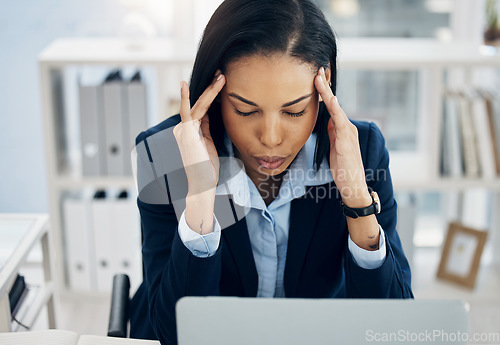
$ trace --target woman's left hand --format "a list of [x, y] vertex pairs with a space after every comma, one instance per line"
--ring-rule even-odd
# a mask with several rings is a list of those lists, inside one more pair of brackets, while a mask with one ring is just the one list
[[333, 93], [326, 78], [323, 66], [318, 72], [315, 78], [315, 86], [324, 102], [327, 109], [331, 117], [328, 122], [328, 132], [330, 140], [330, 158], [329, 156], [331, 174], [345, 204], [350, 207], [365, 207], [371, 204], [372, 200], [367, 187], [359, 143], [357, 127], [351, 123], [343, 110], [340, 106], [336, 97]]

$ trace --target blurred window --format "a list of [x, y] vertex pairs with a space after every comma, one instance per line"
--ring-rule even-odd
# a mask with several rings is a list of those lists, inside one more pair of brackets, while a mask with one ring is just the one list
[[337, 81], [337, 94], [341, 105], [349, 118], [356, 119], [374, 121], [380, 128], [386, 139], [386, 145], [389, 150], [412, 151], [417, 150], [417, 129], [419, 77], [418, 71], [380, 71], [358, 70], [339, 70]]
[[454, 0], [313, 0], [320, 6], [339, 37], [408, 37], [429, 38], [438, 37], [448, 30], [450, 26], [450, 20], [454, 5]]
[[[418, 106], [419, 92], [419, 72], [414, 70], [390, 71], [348, 70], [339, 70], [337, 92], [342, 106], [350, 118], [376, 121], [385, 136], [388, 149], [394, 151], [416, 151], [418, 146], [417, 139]], [[450, 19], [454, 4], [453, 0], [315, 0], [325, 14], [339, 39], [355, 37], [367, 37], [375, 39], [383, 37], [402, 38], [451, 38]]]

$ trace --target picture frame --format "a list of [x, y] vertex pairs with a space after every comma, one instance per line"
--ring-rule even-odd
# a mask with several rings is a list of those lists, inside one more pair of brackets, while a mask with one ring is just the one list
[[437, 274], [437, 278], [445, 279], [472, 289], [475, 287], [477, 275], [479, 269], [481, 257], [487, 237], [488, 232], [471, 228], [457, 222], [450, 222], [447, 233]]

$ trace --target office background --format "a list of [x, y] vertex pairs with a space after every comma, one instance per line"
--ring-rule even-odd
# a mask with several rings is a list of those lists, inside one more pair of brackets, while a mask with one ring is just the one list
[[[0, 166], [0, 212], [49, 212], [50, 208], [44, 132], [38, 60], [38, 54], [54, 40], [61, 37], [119, 37], [124, 38], [159, 37], [184, 44], [194, 52], [204, 26], [220, 0], [159, 0], [47, 1], [23, 0], [16, 2], [4, 2], [0, 14], [0, 41], [5, 48], [0, 56], [0, 69], [3, 77], [0, 83], [0, 103], [3, 109], [0, 119], [0, 127], [3, 131], [0, 140], [0, 152], [3, 162]], [[442, 42], [458, 41], [480, 46], [483, 42], [486, 0], [315, 0], [323, 9], [340, 39], [361, 37], [379, 40], [384, 38], [433, 39]], [[473, 315], [483, 314], [499, 321], [499, 314], [494, 314], [494, 309], [500, 307], [500, 300], [490, 293], [500, 286], [498, 269], [491, 271], [482, 270], [477, 290], [469, 291], [458, 286], [436, 283], [433, 272], [428, 273], [428, 267], [437, 267], [449, 221], [461, 215], [459, 205], [463, 206], [464, 194], [457, 193], [451, 187], [419, 190], [403, 187], [397, 194], [398, 202], [412, 219], [409, 223], [412, 230], [411, 248], [404, 248], [413, 254], [414, 287], [417, 297], [440, 297], [450, 293], [456, 297], [474, 301], [483, 309]], [[385, 71], [339, 71], [339, 97], [348, 116], [371, 119], [381, 125], [391, 154], [416, 149], [425, 134], [419, 133], [417, 103], [422, 95], [422, 78], [417, 70]], [[471, 188], [469, 195], [477, 200], [476, 207], [483, 211], [478, 226], [491, 227], [494, 210], [489, 205], [498, 197], [487, 184], [479, 185], [480, 189]], [[496, 70], [483, 70], [471, 77], [488, 87], [497, 87], [500, 78]], [[492, 260], [491, 243], [483, 255], [484, 267]], [[98, 332], [89, 320], [87, 333]], [[62, 309], [73, 310], [75, 304], [62, 304]], [[106, 307], [101, 307], [102, 319], [106, 320]], [[87, 304], [98, 309], [100, 302]], [[85, 300], [75, 299], [83, 307]], [[486, 277], [484, 272], [495, 273]], [[160, 117], [172, 114], [156, 114]]]

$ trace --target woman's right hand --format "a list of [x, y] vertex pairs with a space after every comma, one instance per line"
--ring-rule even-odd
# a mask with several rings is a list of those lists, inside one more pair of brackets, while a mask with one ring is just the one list
[[208, 117], [207, 112], [212, 103], [223, 87], [225, 83], [225, 76], [218, 71], [212, 82], [203, 93], [197, 101], [195, 105], [191, 108], [189, 97], [189, 88], [186, 82], [181, 81], [181, 108], [180, 110], [181, 122], [174, 127], [173, 132], [178, 145], [187, 177], [188, 183], [188, 196], [195, 196], [208, 191], [215, 190], [219, 177], [219, 161], [216, 149], [210, 134]]

